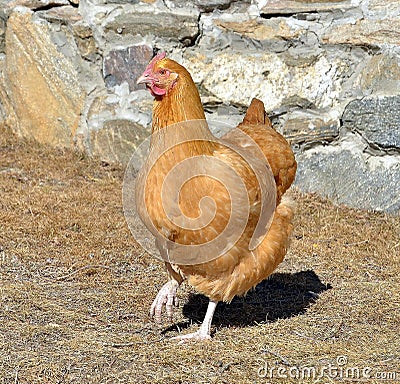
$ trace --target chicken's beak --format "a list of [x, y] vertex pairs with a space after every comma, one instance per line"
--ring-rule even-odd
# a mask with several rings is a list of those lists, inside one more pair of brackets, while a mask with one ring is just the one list
[[152, 83], [153, 79], [150, 77], [148, 73], [144, 73], [138, 78], [137, 83], [138, 84], [148, 84]]

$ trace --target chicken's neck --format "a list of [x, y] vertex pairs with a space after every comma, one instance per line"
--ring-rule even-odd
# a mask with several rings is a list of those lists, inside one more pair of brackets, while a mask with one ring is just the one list
[[191, 145], [182, 147], [187, 147], [191, 154], [198, 153], [206, 153], [212, 151], [215, 139], [210, 130], [206, 121], [204, 111], [198, 91], [194, 83], [190, 84], [182, 83], [184, 84], [178, 84], [167, 94], [161, 97], [157, 97], [154, 102], [153, 108], [152, 137], [152, 145], [157, 141], [157, 147], [169, 147], [172, 143], [176, 143], [191, 140]]
[[153, 132], [170, 126], [177, 123], [195, 120], [205, 120], [205, 115], [198, 91], [194, 83], [189, 84], [185, 83], [178, 84], [164, 96], [155, 98], [153, 109]]

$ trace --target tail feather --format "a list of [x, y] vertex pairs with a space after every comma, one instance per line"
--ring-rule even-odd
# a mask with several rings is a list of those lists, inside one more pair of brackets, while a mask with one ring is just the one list
[[257, 98], [253, 98], [250, 105], [247, 110], [243, 120], [242, 124], [266, 124], [267, 122], [266, 120], [267, 118], [263, 102]]
[[266, 114], [263, 101], [253, 98], [244, 118], [243, 122], [237, 127], [251, 137], [258, 145], [266, 157], [272, 170], [277, 186], [277, 203], [279, 203], [283, 195], [293, 182], [296, 174], [297, 164], [292, 150], [286, 139], [273, 128], [271, 122]]

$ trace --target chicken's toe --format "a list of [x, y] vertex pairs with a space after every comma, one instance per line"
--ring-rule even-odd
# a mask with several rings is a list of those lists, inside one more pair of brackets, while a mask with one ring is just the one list
[[176, 292], [179, 285], [175, 280], [170, 280], [161, 288], [153, 302], [150, 309], [150, 316], [155, 319], [156, 322], [160, 322], [162, 313], [163, 306], [165, 305], [166, 312], [168, 319], [172, 319], [173, 310], [173, 306], [179, 304], [176, 296]]
[[189, 341], [208, 341], [212, 340], [210, 334], [203, 332], [199, 331], [192, 333], [183, 335], [179, 335], [175, 337], [171, 338], [171, 340], [175, 340], [179, 341], [178, 344], [182, 344]]

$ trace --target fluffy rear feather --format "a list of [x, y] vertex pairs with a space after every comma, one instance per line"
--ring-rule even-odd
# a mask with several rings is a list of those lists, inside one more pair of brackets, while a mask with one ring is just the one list
[[292, 150], [284, 137], [273, 129], [270, 119], [267, 117], [263, 102], [254, 98], [251, 103], [242, 122], [238, 127], [247, 134], [252, 137], [254, 141], [258, 144], [266, 157], [272, 169], [277, 188], [277, 203], [279, 203], [283, 195], [293, 182], [296, 174], [297, 164]]
[[270, 125], [271, 124], [268, 117], [266, 115], [264, 105], [262, 101], [256, 98], [253, 98], [250, 105], [247, 110], [242, 123], [240, 124], [248, 124], [252, 125], [261, 124], [266, 124]]
[[[294, 214], [294, 211], [291, 206], [281, 202], [276, 209], [271, 227], [267, 235], [258, 248], [254, 251], [249, 251], [246, 247], [242, 248], [236, 245], [229, 255], [224, 255], [217, 259], [202, 265], [186, 266], [180, 266], [183, 273], [188, 276], [188, 282], [200, 292], [207, 296], [212, 300], [229, 302], [237, 295], [244, 295], [252, 288], [271, 274], [282, 261], [287, 251], [293, 226], [292, 222]], [[236, 259], [235, 254], [240, 255], [239, 262], [233, 266], [231, 262]]]

